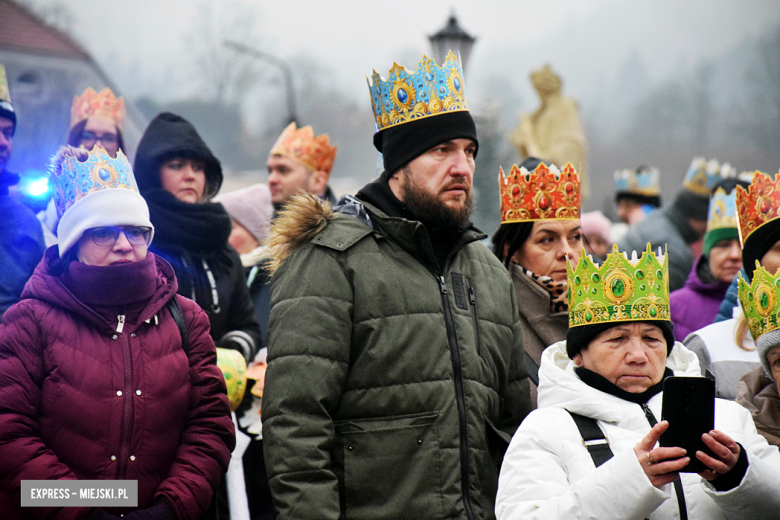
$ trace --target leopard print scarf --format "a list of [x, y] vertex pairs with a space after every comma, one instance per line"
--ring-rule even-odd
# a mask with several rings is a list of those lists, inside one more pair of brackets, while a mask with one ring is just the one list
[[549, 293], [551, 302], [551, 313], [568, 312], [568, 299], [567, 282], [560, 283], [556, 282], [551, 278], [547, 276], [540, 276], [520, 266], [524, 274], [531, 278], [535, 282], [547, 292]]

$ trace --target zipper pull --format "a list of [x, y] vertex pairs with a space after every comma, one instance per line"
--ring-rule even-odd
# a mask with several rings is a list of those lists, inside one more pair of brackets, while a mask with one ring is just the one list
[[118, 324], [116, 330], [116, 332], [121, 334], [123, 330], [125, 319], [125, 315], [119, 315], [118, 318]]
[[445, 280], [443, 276], [439, 276], [438, 278], [440, 286], [440, 289], [441, 293], [446, 295], [448, 292], [446, 287]]
[[470, 302], [472, 306], [475, 306], [476, 304], [475, 296], [473, 288], [470, 284], [469, 287], [469, 296]]

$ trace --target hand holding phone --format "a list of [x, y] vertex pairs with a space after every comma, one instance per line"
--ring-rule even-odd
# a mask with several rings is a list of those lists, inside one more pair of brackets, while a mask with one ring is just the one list
[[703, 377], [681, 377], [675, 376], [667, 378], [664, 382], [662, 413], [662, 420], [669, 421], [669, 428], [660, 436], [660, 447], [680, 447], [686, 449], [691, 462], [679, 471], [683, 472], [699, 473], [710, 469], [695, 456], [696, 452], [700, 450], [711, 457], [716, 457], [701, 438], [703, 434], [711, 432], [714, 428], [715, 385], [713, 380]]

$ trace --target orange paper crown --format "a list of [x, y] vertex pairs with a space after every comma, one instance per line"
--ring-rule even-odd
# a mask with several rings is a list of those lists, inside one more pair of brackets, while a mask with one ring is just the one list
[[532, 173], [514, 164], [508, 176], [500, 167], [499, 182], [501, 202], [501, 224], [550, 219], [572, 220], [580, 218], [580, 183], [578, 174], [569, 162], [561, 174], [553, 164], [550, 168], [541, 162]]
[[769, 175], [757, 170], [747, 191], [741, 186], [736, 186], [736, 201], [739, 236], [743, 246], [748, 237], [759, 228], [770, 221], [778, 218], [780, 207], [780, 176], [776, 176], [774, 181]]
[[89, 86], [81, 96], [75, 96], [72, 105], [70, 127], [71, 129], [79, 123], [86, 120], [92, 116], [99, 116], [107, 119], [113, 121], [121, 133], [124, 129], [124, 123], [126, 112], [124, 98], [117, 98], [110, 88], [105, 88], [99, 94]]
[[336, 145], [331, 147], [328, 135], [324, 134], [315, 137], [311, 126], [296, 129], [296, 123], [292, 122], [285, 129], [271, 150], [271, 155], [278, 154], [299, 161], [313, 171], [323, 171], [330, 175], [337, 149]]

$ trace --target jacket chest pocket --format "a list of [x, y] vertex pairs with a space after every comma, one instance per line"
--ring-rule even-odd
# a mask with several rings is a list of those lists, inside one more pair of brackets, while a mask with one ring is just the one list
[[336, 458], [342, 465], [343, 473], [340, 477], [340, 489], [342, 510], [342, 518], [353, 520], [384, 518], [443, 518], [443, 506], [441, 478], [441, 455], [437, 431], [434, 422], [438, 416], [438, 411], [379, 419], [336, 422], [339, 443]]

